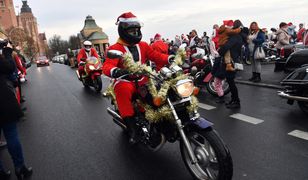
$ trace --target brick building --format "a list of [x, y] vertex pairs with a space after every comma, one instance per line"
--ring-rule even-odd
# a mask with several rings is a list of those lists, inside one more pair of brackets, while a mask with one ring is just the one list
[[26, 35], [33, 38], [34, 43], [38, 50], [38, 55], [46, 55], [46, 51], [47, 43], [45, 33], [39, 34], [38, 30], [38, 26], [36, 17], [33, 15], [32, 10], [28, 4], [27, 0], [22, 0], [23, 5], [21, 7], [19, 15], [16, 16], [14, 8], [14, 5], [13, 0], [0, 0], [0, 26], [7, 35], [10, 36], [15, 32], [19, 32], [19, 34], [22, 29]]

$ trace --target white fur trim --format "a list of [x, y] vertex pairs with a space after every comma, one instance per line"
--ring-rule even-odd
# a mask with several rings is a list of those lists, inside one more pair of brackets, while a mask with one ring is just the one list
[[114, 70], [118, 67], [115, 67], [111, 69], [110, 71], [110, 75], [112, 78]]

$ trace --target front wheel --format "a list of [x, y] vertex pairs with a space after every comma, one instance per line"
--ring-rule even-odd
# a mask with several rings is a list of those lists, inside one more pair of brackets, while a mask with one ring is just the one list
[[102, 81], [100, 76], [99, 76], [95, 78], [94, 81], [94, 87], [96, 91], [96, 92], [100, 92], [102, 88]]
[[205, 130], [200, 130], [186, 134], [193, 151], [197, 159], [197, 163], [195, 164], [192, 163], [187, 150], [183, 142], [180, 143], [180, 147], [182, 158], [187, 168], [195, 179], [202, 180], [231, 180], [233, 173], [233, 168], [232, 159], [229, 151], [221, 139], [213, 129], [207, 129]]
[[[217, 96], [217, 91], [216, 93], [214, 82], [214, 78], [213, 76], [207, 84], [206, 82], [206, 88], [209, 93], [214, 96]], [[222, 86], [224, 94], [225, 95], [229, 93], [230, 92], [230, 88], [229, 85], [225, 79], [222, 82]]]

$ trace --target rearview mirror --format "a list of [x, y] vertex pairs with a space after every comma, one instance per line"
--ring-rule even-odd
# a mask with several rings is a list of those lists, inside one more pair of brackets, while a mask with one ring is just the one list
[[123, 53], [121, 51], [117, 50], [108, 50], [107, 53], [107, 57], [111, 59], [121, 58], [123, 55]]

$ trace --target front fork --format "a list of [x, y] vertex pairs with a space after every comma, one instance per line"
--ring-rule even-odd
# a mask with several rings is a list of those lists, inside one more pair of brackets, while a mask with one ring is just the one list
[[188, 139], [185, 134], [183, 128], [185, 127], [182, 124], [181, 118], [180, 120], [176, 112], [174, 107], [169, 98], [167, 98], [168, 103], [171, 109], [174, 116], [177, 127], [181, 137], [188, 152], [190, 158], [192, 162], [192, 164], [196, 164], [197, 162], [196, 156], [195, 155], [190, 144]]

